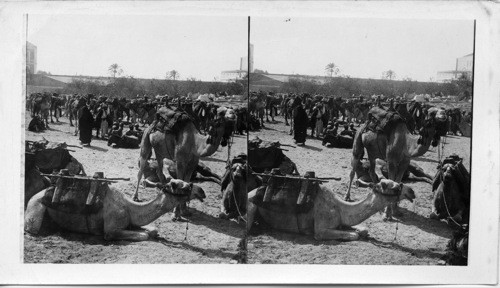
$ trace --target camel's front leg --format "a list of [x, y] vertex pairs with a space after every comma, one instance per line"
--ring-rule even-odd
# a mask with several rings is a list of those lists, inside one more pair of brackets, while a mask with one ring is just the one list
[[352, 201], [350, 195], [351, 195], [350, 193], [353, 180], [355, 175], [355, 171], [354, 168], [352, 168], [350, 174], [350, 179], [347, 193], [345, 197], [345, 200], [348, 201]]
[[136, 242], [142, 241], [146, 241], [150, 239], [150, 236], [148, 232], [140, 231], [121, 230], [118, 230], [114, 231], [105, 233], [104, 238], [104, 239], [108, 241], [117, 240], [137, 241]]
[[247, 232], [249, 232], [253, 224], [254, 219], [256, 214], [258, 210], [258, 207], [252, 202], [254, 198], [256, 195], [257, 189], [254, 189], [254, 190], [249, 193], [248, 192], [247, 209]]
[[358, 232], [354, 231], [347, 231], [332, 229], [326, 229], [319, 231], [315, 231], [314, 238], [319, 241], [324, 240], [333, 240], [350, 241], [354, 241], [358, 240], [362, 237], [361, 236]]
[[372, 183], [377, 183], [382, 179], [386, 179], [384, 175], [383, 174], [382, 169], [385, 164], [386, 166], [386, 162], [385, 161], [378, 158], [375, 161], [375, 163], [374, 172], [377, 177], [378, 182], [374, 182]]
[[[190, 155], [192, 159], [182, 161], [182, 160], [176, 162], [177, 172], [178, 179], [182, 180], [186, 182], [190, 182], [191, 177], [195, 170], [199, 160], [199, 158], [194, 155], [190, 152], [187, 154], [181, 154], [184, 155]], [[174, 214], [172, 220], [176, 221], [181, 219], [181, 216], [190, 216], [191, 214], [187, 207], [186, 203], [183, 203], [174, 208]], [[178, 159], [182, 159], [184, 156], [182, 157], [175, 157]], [[179, 149], [178, 153], [183, 153]]]
[[28, 202], [27, 207], [25, 211], [24, 224], [24, 230], [27, 232], [35, 235], [39, 233], [41, 228], [46, 209], [46, 208], [42, 203], [42, 199], [45, 194], [46, 188], [40, 192], [34, 195]]
[[137, 202], [139, 201], [138, 194], [138, 193], [140, 182], [143, 176], [143, 172], [147, 164], [147, 159], [141, 156], [139, 159], [139, 170], [137, 176], [137, 183], [135, 192], [133, 196], [133, 200]]
[[424, 170], [415, 163], [412, 161], [411, 160], [407, 170], [415, 176], [414, 178], [418, 180], [427, 182], [431, 184], [432, 184], [432, 181], [433, 177], [425, 172]]
[[[404, 175], [404, 174], [408, 168], [410, 161], [410, 156], [404, 155], [402, 160], [397, 164], [387, 160], [388, 166], [389, 179], [390, 179], [400, 184]], [[385, 215], [385, 220], [392, 220], [392, 216], [401, 216], [402, 212], [398, 208], [398, 203], [396, 202], [386, 207], [385, 211], [386, 217]]]

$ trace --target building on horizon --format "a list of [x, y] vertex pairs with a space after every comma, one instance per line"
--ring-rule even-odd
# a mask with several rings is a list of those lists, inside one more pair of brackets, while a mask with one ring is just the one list
[[[251, 74], [254, 70], [254, 57], [253, 59], [254, 46], [255, 45], [251, 44], [250, 45], [249, 58], [248, 57], [249, 56], [240, 57], [239, 69], [235, 70], [231, 70], [223, 71], [221, 73], [221, 78], [220, 78], [222, 82], [229, 82], [243, 79], [248, 73], [249, 70]], [[250, 61], [248, 61], [248, 60], [250, 57]]]
[[459, 79], [463, 74], [468, 78], [466, 79], [472, 80], [473, 60], [473, 53], [464, 56], [456, 59], [456, 65], [455, 70], [445, 71], [441, 71], [437, 72], [437, 76], [436, 81], [439, 82], [448, 82]]
[[29, 74], [35, 74], [37, 71], [37, 46], [27, 41], [26, 44], [26, 73]]

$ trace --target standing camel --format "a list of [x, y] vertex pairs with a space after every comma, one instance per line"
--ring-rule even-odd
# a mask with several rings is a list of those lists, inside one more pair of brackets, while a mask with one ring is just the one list
[[45, 120], [45, 123], [46, 127], [50, 127], [48, 125], [48, 119], [50, 114], [51, 102], [51, 95], [47, 93], [42, 93], [44, 94], [37, 94], [33, 99], [33, 104], [32, 117], [36, 116], [36, 115], [40, 114], [41, 118]]
[[[393, 120], [387, 122], [382, 131], [373, 131], [368, 129], [369, 122], [365, 123], [357, 132], [354, 139], [351, 163], [352, 169], [350, 173], [350, 178], [349, 187], [345, 199], [350, 201], [350, 191], [356, 168], [360, 163], [364, 155], [365, 147], [368, 153], [368, 159], [370, 163], [370, 173], [373, 183], [378, 183], [379, 180], [375, 172], [376, 161], [377, 157], [387, 162], [389, 179], [394, 181], [400, 183], [410, 163], [410, 156], [407, 146], [407, 138], [408, 130], [404, 121], [399, 117], [394, 117]], [[390, 209], [386, 209], [386, 218], [391, 220], [393, 209], [396, 214], [397, 205], [392, 205]], [[385, 115], [385, 111], [377, 107], [370, 109], [369, 117], [374, 114], [380, 113]]]
[[[148, 160], [151, 156], [153, 149], [158, 165], [157, 173], [161, 181], [165, 182], [165, 177], [162, 172], [163, 170], [163, 159], [166, 158], [172, 160], [176, 163], [177, 178], [189, 183], [201, 157], [209, 156], [215, 153], [220, 145], [225, 146], [232, 130], [227, 128], [225, 117], [221, 117], [215, 120], [212, 124], [208, 136], [202, 136], [196, 128], [194, 124], [191, 120], [183, 121], [177, 125], [176, 131], [167, 132], [161, 131], [155, 127], [162, 124], [163, 119], [159, 115], [163, 114], [174, 113], [174, 111], [165, 107], [158, 109], [157, 120], [145, 130], [141, 143], [139, 165], [138, 180], [136, 189], [133, 200], [138, 201], [138, 191], [140, 182]], [[174, 211], [174, 220], [180, 219], [181, 210], [177, 207]], [[186, 216], [188, 211], [182, 211]], [[163, 124], [168, 126], [168, 123]]]

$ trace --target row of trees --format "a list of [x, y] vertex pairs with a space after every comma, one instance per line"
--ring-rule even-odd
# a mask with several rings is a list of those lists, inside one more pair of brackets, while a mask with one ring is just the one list
[[246, 90], [246, 82], [242, 81], [229, 83], [213, 82], [204, 82], [195, 79], [181, 80], [165, 80], [151, 79], [153, 80], [138, 79], [131, 77], [117, 77], [107, 84], [101, 81], [92, 81], [76, 80], [66, 85], [61, 92], [65, 94], [76, 94], [74, 93], [114, 96], [119, 97], [134, 98], [138, 95], [142, 96], [144, 95], [153, 96], [157, 95], [184, 96], [190, 93], [216, 93], [225, 92], [231, 95], [243, 95]]
[[472, 92], [472, 82], [465, 75], [459, 79], [447, 83], [419, 82], [408, 79], [400, 81], [391, 80], [369, 79], [362, 79], [347, 77], [330, 78], [327, 82], [322, 83], [312, 80], [290, 79], [290, 81], [282, 84], [277, 92], [288, 93], [302, 93], [317, 94], [341, 96], [345, 98], [354, 95], [378, 95], [382, 94], [388, 96], [401, 96], [405, 94], [430, 94], [441, 93], [444, 95], [454, 95], [466, 99], [470, 99]]
[[[123, 75], [124, 71], [123, 70], [117, 63], [113, 63], [108, 67], [108, 71], [110, 75], [114, 78], [116, 78], [116, 76], [120, 76]], [[171, 80], [177, 80], [180, 78], [179, 73], [179, 72], [175, 70], [172, 70], [167, 72], [165, 78]]]
[[[325, 67], [325, 70], [330, 77], [336, 76], [339, 74], [340, 70], [340, 69], [335, 63], [331, 62], [332, 63], [328, 63]], [[396, 78], [396, 73], [392, 70], [387, 70], [382, 73], [382, 79], [392, 80]]]

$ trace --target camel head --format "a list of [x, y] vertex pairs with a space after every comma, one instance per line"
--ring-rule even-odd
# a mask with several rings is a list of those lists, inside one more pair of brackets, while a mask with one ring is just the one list
[[436, 147], [438, 144], [441, 136], [445, 136], [448, 130], [448, 118], [446, 114], [446, 110], [441, 108], [433, 107], [428, 109], [425, 118], [425, 122], [424, 127], [422, 127], [419, 134], [420, 134], [419, 144], [428, 145], [430, 140], [433, 147]]
[[231, 172], [232, 176], [235, 181], [244, 181], [246, 177], [246, 165], [242, 163], [233, 163], [231, 167]]
[[164, 184], [161, 190], [167, 194], [173, 195], [177, 197], [186, 197], [186, 201], [194, 199], [199, 199], [202, 203], [206, 196], [204, 190], [200, 187], [191, 183], [186, 182], [178, 179], [172, 179], [166, 184]]
[[454, 175], [453, 173], [454, 165], [450, 163], [446, 163], [448, 164], [444, 164], [441, 169], [442, 173], [442, 178], [443, 182], [448, 182], [452, 180], [453, 180]]
[[403, 185], [401, 184], [388, 179], [382, 179], [381, 181], [376, 184], [369, 184], [372, 189], [373, 193], [391, 198], [391, 202], [396, 202], [398, 201], [401, 194], [402, 189]]
[[223, 147], [227, 146], [229, 140], [231, 136], [234, 129], [235, 121], [227, 119], [225, 115], [221, 115], [216, 119], [210, 122], [210, 126], [208, 131], [209, 137], [207, 140], [207, 144], [212, 144], [217, 143], [217, 139], [221, 139], [220, 145]]

